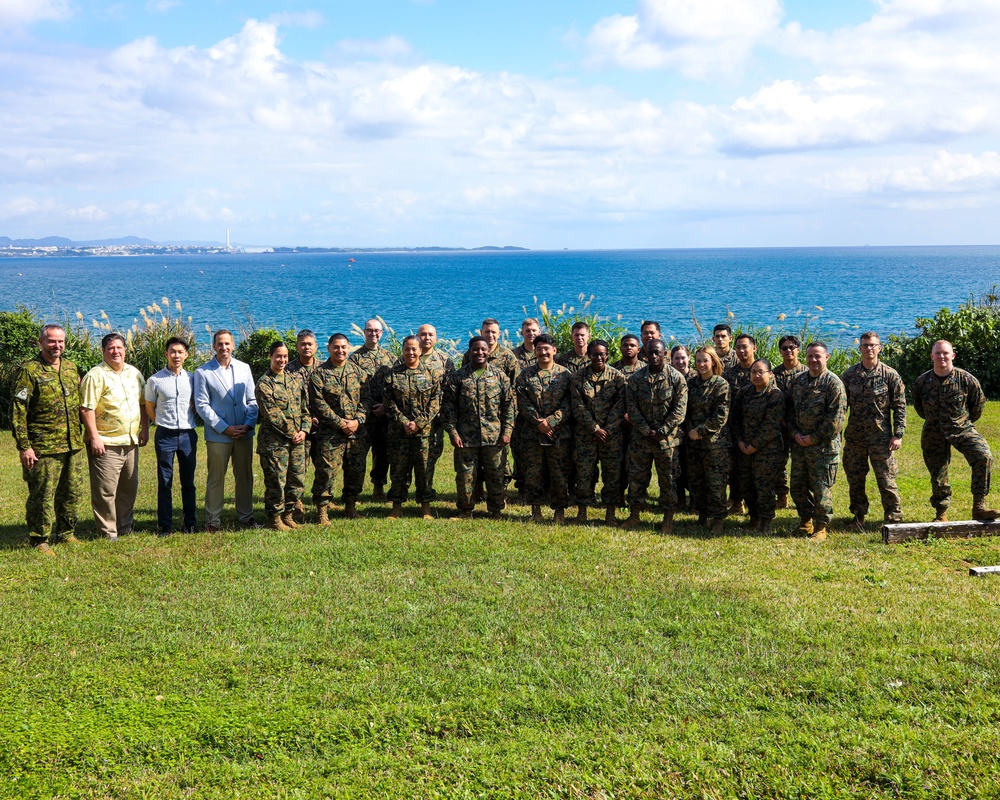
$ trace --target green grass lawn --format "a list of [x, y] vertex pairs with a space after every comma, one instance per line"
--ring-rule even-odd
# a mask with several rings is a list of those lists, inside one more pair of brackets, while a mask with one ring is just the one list
[[[454, 495], [449, 449], [439, 467], [440, 521], [386, 521], [387, 507], [361, 503], [369, 519], [289, 532], [230, 532], [161, 538], [137, 533], [114, 545], [94, 538], [45, 558], [24, 546], [23, 485], [9, 433], [0, 448], [0, 795], [11, 797], [582, 797], [995, 797], [1000, 795], [1000, 577], [969, 578], [969, 565], [1000, 563], [1000, 543], [991, 539], [884, 546], [876, 530], [867, 535], [846, 532], [847, 484], [837, 480], [835, 531], [824, 545], [786, 536], [751, 537], [728, 519], [725, 536], [710, 538], [684, 514], [671, 537], [608, 528], [531, 526], [521, 505], [503, 523], [447, 521]], [[919, 422], [914, 415], [901, 456], [905, 518], [930, 520], [929, 483], [919, 454]], [[143, 452], [138, 525], [150, 531], [156, 522], [152, 449]], [[969, 515], [969, 471], [960, 456], [954, 470], [955, 519]], [[996, 447], [1000, 442], [1000, 404], [992, 403], [980, 429]], [[793, 530], [796, 515], [779, 511], [779, 535]], [[89, 512], [81, 525], [85, 537], [94, 535]]]

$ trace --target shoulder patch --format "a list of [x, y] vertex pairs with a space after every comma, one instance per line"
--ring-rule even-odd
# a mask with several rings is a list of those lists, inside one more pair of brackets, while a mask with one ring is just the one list
[[23, 402], [28, 400], [29, 392], [28, 388], [22, 388], [15, 396], [16, 399]]

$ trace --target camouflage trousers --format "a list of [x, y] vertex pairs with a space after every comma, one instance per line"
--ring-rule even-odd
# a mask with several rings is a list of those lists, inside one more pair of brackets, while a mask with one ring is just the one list
[[596, 488], [598, 465], [603, 481], [601, 495], [601, 505], [608, 508], [616, 508], [624, 505], [624, 492], [621, 469], [622, 455], [622, 442], [620, 434], [615, 434], [603, 443], [598, 442], [591, 436], [577, 436], [575, 443], [575, 469], [576, 473], [575, 498], [578, 505], [593, 506], [597, 505]]
[[443, 453], [444, 447], [444, 429], [442, 423], [435, 421], [430, 435], [429, 454], [427, 469], [427, 486], [430, 496], [430, 500], [436, 500], [437, 494], [434, 485], [436, 463], [440, 458]]
[[832, 488], [835, 482], [838, 468], [838, 452], [830, 447], [818, 445], [807, 447], [795, 444], [792, 451], [790, 491], [800, 519], [805, 520], [810, 519], [819, 524], [830, 525], [833, 513]]
[[506, 447], [499, 445], [477, 447], [454, 448], [454, 465], [456, 476], [457, 507], [459, 511], [470, 511], [475, 507], [472, 498], [479, 475], [485, 480], [487, 507], [490, 512], [502, 511], [505, 503], [506, 485], [504, 474]]
[[569, 499], [568, 477], [571, 448], [570, 440], [565, 439], [556, 440], [543, 446], [536, 435], [522, 437], [521, 448], [525, 485], [524, 492], [527, 502], [532, 505], [540, 505], [544, 501], [547, 485], [550, 504], [553, 509], [566, 509]]
[[845, 439], [842, 456], [844, 474], [848, 483], [850, 495], [850, 510], [853, 515], [866, 516], [869, 510], [869, 501], [866, 491], [866, 481], [869, 470], [869, 460], [876, 479], [886, 522], [902, 522], [900, 495], [896, 480], [898, 469], [893, 453], [889, 449], [889, 437], [870, 442]]
[[428, 465], [430, 457], [431, 436], [409, 436], [391, 431], [388, 440], [389, 470], [391, 485], [386, 497], [392, 502], [402, 502], [406, 500], [412, 478], [415, 488], [415, 498], [418, 503], [430, 502], [433, 498], [428, 482]]
[[23, 477], [28, 487], [28, 496], [26, 504], [26, 520], [29, 533], [29, 541], [32, 546], [47, 542], [54, 526], [54, 539], [58, 541], [73, 533], [77, 524], [79, 502], [84, 493], [83, 480], [84, 450], [78, 450], [66, 453], [40, 456], [33, 469], [29, 471], [22, 467]]
[[938, 511], [949, 507], [952, 494], [952, 489], [949, 482], [949, 468], [952, 447], [964, 456], [971, 468], [971, 489], [974, 496], [989, 494], [991, 480], [992, 456], [988, 443], [974, 428], [957, 435], [946, 437], [936, 428], [930, 428], [925, 424], [921, 437], [921, 444], [924, 462], [930, 473], [932, 492], [930, 503]]
[[709, 519], [725, 519], [727, 512], [727, 488], [731, 457], [731, 449], [728, 443], [722, 444], [689, 440], [686, 445], [688, 479], [692, 510], [706, 514]]
[[652, 477], [652, 468], [655, 463], [659, 490], [659, 507], [664, 511], [676, 510], [677, 504], [674, 448], [665, 442], [651, 442], [635, 430], [631, 439], [628, 452], [628, 485], [629, 505], [633, 507], [647, 503], [648, 490]]
[[271, 517], [293, 510], [304, 493], [306, 469], [307, 447], [306, 441], [294, 446], [289, 440], [261, 436], [258, 440], [257, 449], [264, 480], [264, 493], [263, 497], [266, 516]]
[[740, 485], [740, 494], [746, 502], [750, 517], [769, 522], [775, 518], [776, 498], [776, 487], [784, 466], [784, 445], [779, 445], [772, 448], [759, 451], [748, 456], [742, 453], [738, 469], [738, 477]]
[[366, 435], [363, 440], [364, 453], [366, 461], [369, 449], [372, 455], [371, 479], [374, 486], [382, 486], [386, 483], [389, 469], [388, 452], [388, 421], [385, 416], [379, 417], [373, 416], [365, 423]]
[[348, 499], [357, 498], [363, 486], [368, 446], [367, 437], [363, 438], [337, 439], [321, 436], [319, 441], [321, 449], [314, 485], [313, 501], [317, 507], [328, 505], [333, 501], [334, 483], [339, 473], [343, 472], [343, 498]]

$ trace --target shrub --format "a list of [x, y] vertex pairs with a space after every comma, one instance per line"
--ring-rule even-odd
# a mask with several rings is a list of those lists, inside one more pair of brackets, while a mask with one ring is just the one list
[[3, 354], [3, 359], [0, 363], [0, 427], [7, 430], [11, 424], [11, 401], [14, 383], [20, 364], [31, 358], [38, 352], [37, 343], [42, 322], [27, 309], [22, 306], [15, 311], [0, 312], [0, 350]]
[[582, 305], [578, 309], [565, 303], [554, 312], [550, 311], [546, 302], [538, 303], [537, 297], [533, 298], [536, 305], [536, 313], [531, 315], [524, 309], [526, 316], [537, 316], [544, 331], [552, 335], [556, 342], [558, 354], [573, 351], [572, 326], [579, 321], [587, 323], [590, 329], [591, 339], [603, 339], [609, 343], [609, 363], [620, 359], [620, 338], [629, 331], [622, 323], [622, 314], [617, 315], [613, 320], [610, 316], [603, 316], [595, 309], [590, 308], [595, 295], [585, 299], [585, 294], [581, 293], [577, 298]]
[[269, 353], [272, 343], [279, 340], [284, 342], [289, 349], [290, 357], [294, 357], [296, 340], [296, 333], [293, 329], [280, 332], [272, 327], [254, 330], [244, 337], [234, 351], [234, 357], [249, 364], [255, 381], [259, 380], [267, 371], [270, 365], [270, 357]]
[[934, 342], [943, 339], [950, 341], [955, 349], [955, 365], [967, 370], [978, 378], [988, 399], [1000, 399], [1000, 300], [1000, 289], [996, 286], [977, 300], [972, 296], [955, 311], [943, 307], [933, 318], [918, 318], [915, 325], [920, 331], [918, 335], [894, 334], [884, 344], [883, 359], [898, 371], [909, 389], [919, 375], [931, 368], [930, 352]]

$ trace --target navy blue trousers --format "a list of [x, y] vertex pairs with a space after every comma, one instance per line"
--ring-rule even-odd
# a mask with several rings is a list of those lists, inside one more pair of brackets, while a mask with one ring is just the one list
[[184, 527], [189, 529], [196, 527], [196, 500], [194, 479], [196, 466], [196, 456], [198, 437], [195, 430], [179, 430], [156, 427], [154, 441], [157, 460], [157, 476], [158, 488], [157, 507], [158, 525], [161, 532], [170, 532], [173, 528], [172, 490], [174, 466], [174, 457], [176, 454], [181, 487]]

